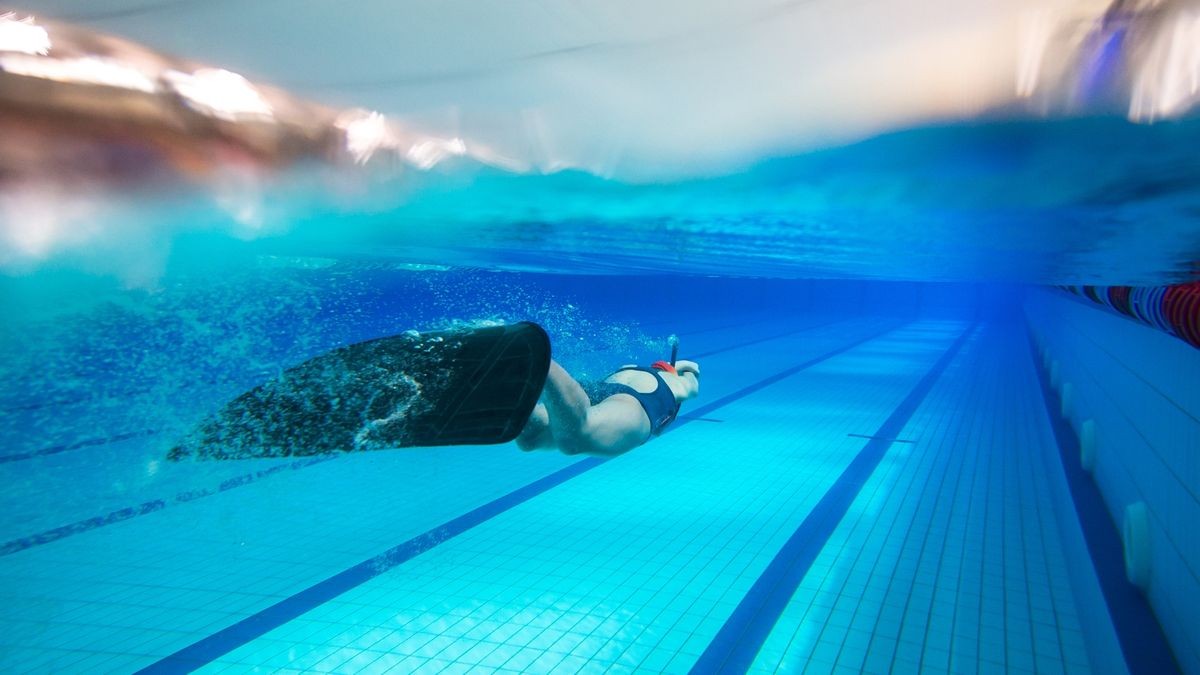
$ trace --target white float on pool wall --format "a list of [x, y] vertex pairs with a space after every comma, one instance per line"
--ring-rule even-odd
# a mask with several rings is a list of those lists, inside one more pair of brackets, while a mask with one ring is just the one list
[[1079, 431], [1080, 455], [1080, 461], [1084, 470], [1090, 472], [1094, 472], [1095, 462], [1095, 450], [1096, 442], [1095, 421], [1092, 419], [1087, 419], [1081, 423]]
[[1150, 554], [1148, 512], [1144, 502], [1135, 502], [1125, 507], [1123, 533], [1124, 557], [1127, 579], [1139, 588], [1145, 589], [1149, 579], [1150, 563]]

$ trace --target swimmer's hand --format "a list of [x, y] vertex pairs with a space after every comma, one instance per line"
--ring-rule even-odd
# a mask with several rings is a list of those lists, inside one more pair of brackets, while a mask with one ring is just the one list
[[693, 361], [680, 359], [676, 361], [675, 366], [677, 374], [682, 375], [689, 372], [698, 378], [700, 374], [699, 364]]

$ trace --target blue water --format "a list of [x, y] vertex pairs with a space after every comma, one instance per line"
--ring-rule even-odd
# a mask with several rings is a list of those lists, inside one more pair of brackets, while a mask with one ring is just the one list
[[[137, 222], [100, 234], [96, 245], [9, 264], [0, 280], [0, 380], [2, 501], [0, 511], [0, 663], [5, 671], [128, 672], [143, 668], [328, 672], [713, 672], [1152, 672], [1161, 667], [1200, 672], [1196, 616], [1196, 538], [1168, 522], [1196, 512], [1196, 351], [1181, 342], [1039, 288], [1054, 283], [1152, 284], [1187, 280], [1200, 256], [1198, 120], [1148, 126], [1091, 118], [1064, 122], [996, 122], [905, 131], [833, 150], [766, 162], [730, 176], [636, 185], [575, 173], [528, 177], [458, 166], [409, 180], [401, 200], [385, 179], [356, 204], [281, 188], [262, 197], [276, 219], [251, 237], [225, 229], [212, 212], [151, 200]], [[306, 359], [341, 345], [415, 329], [536, 320], [552, 337], [554, 358], [580, 380], [601, 378], [619, 364], [665, 358], [671, 333], [703, 368], [701, 393], [668, 434], [609, 462], [506, 446], [391, 450], [312, 458], [171, 463], [164, 456], [174, 441], [227, 400]], [[1156, 581], [1117, 599], [1107, 589], [1121, 579], [1120, 527], [1126, 503], [1151, 502]], [[1094, 486], [1099, 512], [1070, 483], [1084, 418], [1107, 424]], [[1137, 616], [1158, 651], [1133, 651], [1121, 616]], [[1088, 522], [1108, 523], [1117, 551], [1093, 547]], [[1145, 470], [1119, 448], [1162, 461]]]

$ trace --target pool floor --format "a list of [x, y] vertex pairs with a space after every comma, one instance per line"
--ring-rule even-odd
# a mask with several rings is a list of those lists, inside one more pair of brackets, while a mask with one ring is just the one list
[[[121, 466], [122, 448], [144, 448], [146, 438], [121, 439], [102, 449], [111, 472], [90, 482], [82, 466], [102, 451], [90, 445], [38, 459], [38, 470], [74, 476], [8, 516], [2, 525], [0, 669], [30, 671], [290, 672], [789, 672], [828, 673], [943, 672], [1080, 673], [1104, 670], [1104, 648], [1085, 644], [1081, 598], [1090, 573], [1068, 568], [1080, 552], [1079, 526], [1056, 515], [1066, 489], [1024, 326], [1011, 320], [809, 317], [804, 320], [701, 318], [679, 333], [703, 366], [702, 393], [670, 431], [642, 448], [608, 461], [498, 446], [386, 451], [307, 460], [245, 460], [199, 466], [159, 466], [131, 449], [129, 467]], [[113, 475], [129, 484], [114, 493]]]

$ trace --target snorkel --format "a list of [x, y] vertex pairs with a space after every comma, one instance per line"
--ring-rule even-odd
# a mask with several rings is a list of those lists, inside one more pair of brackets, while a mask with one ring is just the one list
[[652, 369], [668, 372], [672, 374], [677, 374], [675, 366], [677, 360], [679, 341], [678, 337], [673, 334], [668, 338], [668, 342], [671, 346], [671, 355], [669, 363], [662, 360], [656, 361], [651, 364]]

